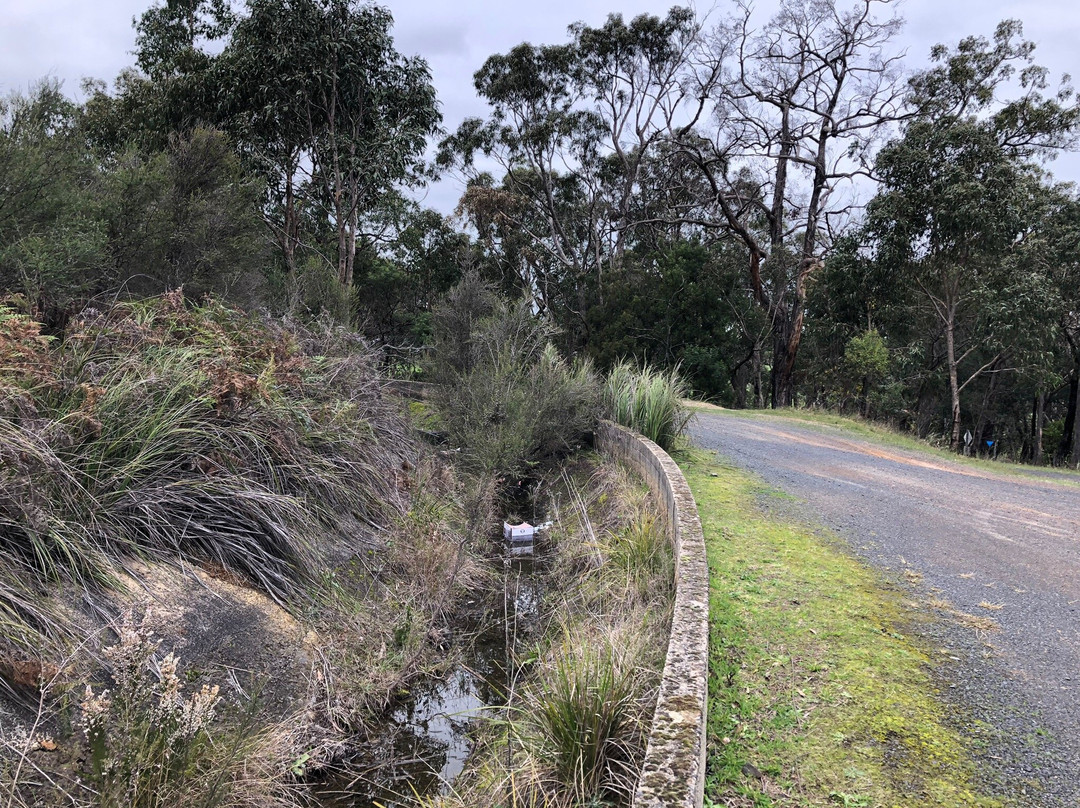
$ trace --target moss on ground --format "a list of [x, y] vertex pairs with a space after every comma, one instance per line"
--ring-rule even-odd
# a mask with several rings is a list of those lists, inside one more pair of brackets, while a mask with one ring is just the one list
[[825, 805], [909, 807], [922, 806], [1002, 806], [1003, 800], [980, 792], [966, 738], [949, 725], [946, 708], [929, 673], [929, 657], [905, 630], [921, 618], [870, 568], [815, 531], [762, 512], [758, 499], [770, 489], [750, 475], [695, 449], [677, 456], [698, 502], [709, 554], [710, 574], [710, 689], [706, 804], [732, 806]]

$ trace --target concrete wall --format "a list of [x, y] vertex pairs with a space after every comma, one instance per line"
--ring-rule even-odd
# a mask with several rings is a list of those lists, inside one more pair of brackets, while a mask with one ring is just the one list
[[659, 504], [666, 510], [676, 554], [676, 593], [670, 641], [641, 776], [633, 799], [633, 808], [701, 808], [704, 794], [708, 651], [708, 570], [703, 534], [695, 502], [683, 474], [668, 454], [656, 444], [625, 428], [606, 421], [597, 429], [597, 449], [627, 463], [644, 477]]

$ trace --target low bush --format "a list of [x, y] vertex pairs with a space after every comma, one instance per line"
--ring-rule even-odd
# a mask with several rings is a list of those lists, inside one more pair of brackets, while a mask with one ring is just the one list
[[526, 303], [512, 305], [498, 299], [492, 290], [472, 275], [468, 275], [435, 313], [436, 341], [430, 376], [439, 382], [437, 402], [441, 419], [452, 443], [463, 450], [463, 465], [473, 472], [509, 481], [530, 475], [537, 466], [555, 461], [579, 447], [595, 426], [599, 409], [599, 386], [590, 362], [566, 362], [552, 345], [553, 330], [534, 315]]

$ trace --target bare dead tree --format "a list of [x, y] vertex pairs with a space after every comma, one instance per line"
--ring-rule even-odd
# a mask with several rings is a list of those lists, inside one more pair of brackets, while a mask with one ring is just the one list
[[773, 336], [771, 403], [775, 408], [792, 404], [794, 366], [802, 335], [807, 287], [828, 246], [832, 222], [848, 212], [851, 200], [842, 194], [859, 177], [870, 177], [873, 151], [888, 125], [903, 115], [904, 92], [898, 56], [886, 54], [886, 47], [902, 25], [895, 15], [879, 21], [877, 11], [887, 9], [891, 0], [858, 0], [850, 10], [841, 10], [835, 0], [785, 0], [778, 15], [760, 28], [754, 28], [752, 8], [746, 0], [738, 0], [736, 14], [713, 29], [686, 86], [690, 95], [713, 102], [707, 121], [694, 114], [685, 125], [671, 131], [672, 139], [706, 177], [714, 219], [700, 222], [723, 229], [747, 250], [747, 269], [754, 298], [767, 313]]

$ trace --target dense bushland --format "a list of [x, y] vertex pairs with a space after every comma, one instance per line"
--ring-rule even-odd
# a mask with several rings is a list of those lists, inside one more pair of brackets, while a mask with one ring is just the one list
[[[434, 303], [470, 269], [541, 317], [564, 357], [590, 356], [602, 372], [624, 359], [682, 370], [692, 393], [730, 407], [820, 405], [884, 420], [957, 449], [968, 431], [975, 449], [1042, 464], [1080, 461], [1077, 196], [1047, 172], [1048, 157], [1076, 145], [1080, 107], [1069, 81], [1054, 85], [1016, 21], [932, 50], [929, 62], [904, 72], [894, 42], [901, 25], [888, 3], [785, 6], [771, 20], [742, 2], [705, 19], [689, 8], [571, 27], [565, 43], [523, 45], [485, 60], [474, 80], [489, 110], [443, 138], [432, 79], [424, 59], [397, 51], [389, 11], [347, 0], [153, 3], [137, 22], [136, 64], [114, 83], [88, 82], [83, 103], [71, 101], [54, 82], [0, 101], [0, 291], [21, 293], [51, 334], [95, 296], [155, 295], [183, 284], [190, 293], [215, 292], [238, 304], [306, 318], [327, 314], [396, 349], [385, 355], [399, 372], [415, 375], [419, 350], [435, 341]], [[465, 182], [454, 218], [420, 207], [409, 193], [441, 172]], [[872, 178], [866, 207], [850, 204], [858, 176]], [[435, 166], [424, 163], [427, 144], [441, 136]]]
[[[344, 731], [374, 721], [402, 686], [444, 660], [434, 630], [484, 578], [467, 537], [491, 526], [468, 521], [451, 468], [422, 451], [397, 399], [385, 396], [377, 358], [358, 335], [324, 320], [307, 326], [243, 313], [211, 298], [191, 302], [179, 291], [157, 298], [86, 310], [70, 319], [62, 336], [45, 336], [21, 299], [9, 298], [0, 307], [0, 750], [0, 793], [9, 804], [156, 805], [296, 804], [305, 794], [297, 782], [345, 752]], [[148, 600], [172, 617], [137, 630], [119, 619]], [[183, 700], [169, 681], [196, 682], [195, 700]]]

